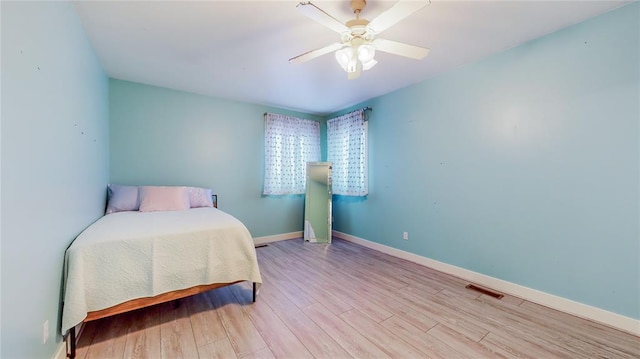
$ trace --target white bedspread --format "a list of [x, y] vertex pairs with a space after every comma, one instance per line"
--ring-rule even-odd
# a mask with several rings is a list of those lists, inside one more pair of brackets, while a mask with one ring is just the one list
[[68, 249], [65, 258], [66, 279], [62, 323], [62, 333], [83, 321], [88, 312], [104, 309], [132, 299], [147, 297], [204, 284], [233, 282], [243, 280], [262, 283], [252, 238], [245, 226], [236, 218], [215, 208], [196, 208], [183, 211], [157, 212], [121, 212], [107, 215], [101, 218], [81, 233]]

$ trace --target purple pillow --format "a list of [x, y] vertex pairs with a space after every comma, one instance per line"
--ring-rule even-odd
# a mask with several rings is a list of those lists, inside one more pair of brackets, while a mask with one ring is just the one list
[[108, 204], [106, 214], [109, 214], [124, 211], [137, 211], [140, 205], [139, 198], [139, 190], [137, 186], [127, 186], [108, 184]]
[[212, 193], [211, 189], [200, 188], [194, 187], [188, 187], [188, 193], [190, 205], [191, 208], [208, 207], [213, 207]]

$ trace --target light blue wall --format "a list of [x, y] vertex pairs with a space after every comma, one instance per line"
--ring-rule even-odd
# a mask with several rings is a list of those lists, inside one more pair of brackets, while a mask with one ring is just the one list
[[[78, 233], [104, 213], [105, 188], [108, 178], [108, 81], [81, 26], [73, 5], [69, 2], [11, 2], [1, 1], [2, 94], [1, 171], [1, 330], [1, 358], [51, 358], [60, 344], [59, 325], [62, 271], [65, 250]], [[47, 344], [42, 344], [43, 322], [49, 320], [50, 337]]]
[[[262, 115], [266, 112], [281, 113], [321, 121], [318, 117], [251, 104], [226, 100], [113, 79], [110, 83], [110, 178], [112, 183], [139, 185], [187, 185], [211, 188], [218, 194], [219, 208], [235, 216], [244, 222], [254, 237], [282, 234], [303, 230], [303, 196], [262, 197], [264, 165], [264, 120]], [[321, 131], [325, 132], [323, 122]]]
[[[334, 212], [336, 230], [450, 264], [631, 317], [640, 319], [639, 150], [639, 2], [625, 7], [427, 81], [358, 105], [373, 107], [369, 121], [370, 157], [370, 194], [366, 200], [335, 199]], [[402, 231], [409, 231], [409, 241], [402, 240]]]

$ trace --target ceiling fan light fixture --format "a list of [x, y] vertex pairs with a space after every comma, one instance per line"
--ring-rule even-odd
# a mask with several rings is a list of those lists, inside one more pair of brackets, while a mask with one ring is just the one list
[[358, 71], [358, 65], [359, 63], [356, 59], [355, 61], [351, 61], [347, 67], [346, 73], [354, 73]]
[[374, 60], [375, 54], [375, 47], [371, 44], [363, 44], [358, 47], [358, 59], [364, 64], [370, 62]]
[[352, 59], [352, 48], [348, 46], [347, 46], [335, 52], [335, 56], [338, 63], [341, 66], [343, 70], [348, 72], [348, 67]]
[[365, 44], [354, 47], [351, 43], [349, 45], [335, 52], [335, 57], [338, 63], [345, 72], [350, 73], [358, 71], [358, 65], [364, 71], [371, 69], [377, 62], [374, 58], [375, 54], [375, 47], [371, 44]]
[[346, 68], [346, 72], [349, 73], [354, 73], [358, 71], [358, 66], [360, 66], [360, 64], [355, 51], [356, 50], [351, 47], [350, 46], [349, 51], [350, 58]]
[[378, 62], [374, 59], [369, 60], [371, 61], [366, 62], [362, 62], [362, 67], [363, 71], [365, 71], [370, 69]]

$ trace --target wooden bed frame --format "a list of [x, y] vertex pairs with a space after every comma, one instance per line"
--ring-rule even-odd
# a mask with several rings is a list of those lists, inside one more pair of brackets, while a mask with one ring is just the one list
[[[148, 297], [135, 299], [101, 310], [89, 312], [83, 323], [123, 313], [187, 297], [219, 288], [239, 283], [244, 281], [237, 281], [230, 283], [217, 283], [206, 285], [202, 285], [175, 291], [165, 293], [152, 297]], [[67, 358], [74, 359], [76, 355], [76, 327], [70, 329], [67, 339], [69, 350]], [[252, 283], [252, 301], [256, 302], [256, 282]]]
[[[105, 309], [89, 312], [86, 317], [82, 322], [83, 323], [135, 310], [184, 298], [219, 288], [243, 282], [242, 280], [229, 283], [216, 283], [205, 285], [200, 285], [180, 290], [160, 294], [156, 296], [140, 298], [127, 301]], [[67, 358], [74, 359], [76, 356], [76, 326], [70, 329], [66, 339], [68, 349]], [[252, 284], [252, 302], [256, 302], [257, 287], [255, 281]], [[214, 208], [217, 208], [217, 194], [212, 195]]]

